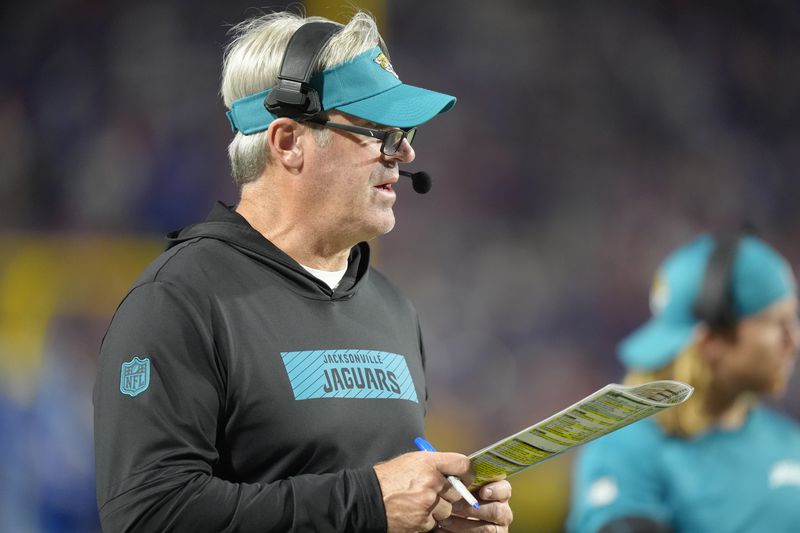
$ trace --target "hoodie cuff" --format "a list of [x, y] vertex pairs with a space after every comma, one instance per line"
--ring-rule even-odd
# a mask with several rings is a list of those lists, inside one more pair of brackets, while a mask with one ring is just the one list
[[353, 497], [357, 501], [356, 505], [358, 512], [354, 513], [353, 531], [385, 533], [388, 527], [381, 488], [373, 466], [348, 470], [348, 476], [351, 480], [354, 491]]

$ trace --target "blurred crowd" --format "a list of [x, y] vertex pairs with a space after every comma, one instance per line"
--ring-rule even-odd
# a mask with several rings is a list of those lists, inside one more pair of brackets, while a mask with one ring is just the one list
[[[468, 453], [543, 418], [622, 375], [614, 354], [616, 342], [648, 316], [647, 295], [653, 272], [667, 252], [699, 232], [751, 223], [796, 266], [800, 268], [800, 98], [800, 4], [788, 1], [519, 1], [368, 2], [378, 15], [399, 77], [459, 97], [454, 111], [420, 129], [410, 170], [426, 170], [434, 178], [431, 194], [417, 197], [408, 184], [398, 184], [397, 229], [375, 243], [377, 265], [411, 297], [421, 314], [429, 362], [429, 433], [439, 448]], [[0, 13], [0, 419], [5, 451], [0, 462], [0, 531], [90, 531], [95, 527], [91, 426], [93, 362], [108, 320], [139, 269], [158, 253], [159, 234], [203, 219], [215, 199], [236, 203], [225, 148], [232, 137], [218, 93], [222, 52], [229, 26], [259, 12], [251, 2], [42, 0], [4, 3]], [[522, 474], [512, 503], [520, 530], [559, 531], [566, 504], [568, 460], [558, 470]], [[779, 408], [800, 417], [800, 381], [797, 377]], [[346, 16], [358, 2], [325, 11], [326, 16]], [[311, 15], [316, 7], [336, 2], [306, 2]]]

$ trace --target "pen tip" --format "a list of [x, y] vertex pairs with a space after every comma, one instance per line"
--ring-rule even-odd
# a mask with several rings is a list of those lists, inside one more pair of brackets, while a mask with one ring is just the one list
[[473, 507], [476, 509], [480, 509], [480, 506], [477, 502], [473, 504]]

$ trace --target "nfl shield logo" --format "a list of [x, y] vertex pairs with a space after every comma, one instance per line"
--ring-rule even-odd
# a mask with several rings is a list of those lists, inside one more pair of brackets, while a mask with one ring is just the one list
[[122, 393], [133, 397], [143, 392], [148, 388], [150, 380], [150, 358], [140, 359], [137, 355], [130, 361], [122, 364], [121, 368], [120, 385], [120, 390]]

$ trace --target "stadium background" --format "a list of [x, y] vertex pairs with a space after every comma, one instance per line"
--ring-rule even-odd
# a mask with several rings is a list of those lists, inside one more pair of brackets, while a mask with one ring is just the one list
[[[415, 301], [424, 322], [430, 369], [429, 437], [439, 448], [468, 453], [550, 414], [622, 375], [613, 354], [616, 341], [648, 315], [646, 296], [653, 271], [668, 250], [702, 230], [752, 221], [796, 266], [800, 265], [800, 180], [800, 4], [788, 1], [498, 1], [308, 2], [306, 11], [342, 20], [357, 4], [375, 13], [387, 39], [396, 70], [404, 80], [459, 96], [454, 111], [420, 129], [412, 170], [426, 169], [434, 178], [434, 191], [422, 198], [400, 183], [396, 230], [376, 243], [378, 265]], [[0, 6], [0, 436], [0, 531], [90, 531], [96, 528], [91, 433], [91, 389], [98, 344], [114, 308], [140, 270], [160, 251], [162, 233], [203, 218], [215, 199], [236, 202], [224, 152], [231, 135], [218, 94], [222, 50], [228, 26], [256, 13], [251, 2], [41, 0]], [[567, 506], [571, 453], [514, 478], [515, 531], [559, 532]], [[780, 409], [800, 416], [800, 383], [796, 377]]]

